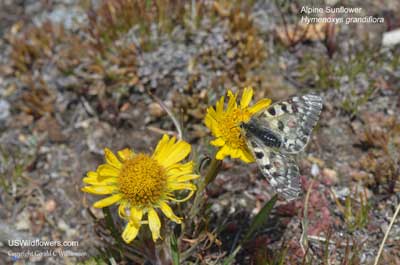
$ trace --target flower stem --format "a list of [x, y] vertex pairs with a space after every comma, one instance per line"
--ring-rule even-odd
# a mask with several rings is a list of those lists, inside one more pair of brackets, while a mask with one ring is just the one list
[[203, 192], [209, 183], [210, 183], [215, 180], [216, 176], [217, 176], [222, 164], [222, 161], [215, 158], [215, 154], [213, 154], [213, 157], [208, 167], [207, 174], [206, 172], [204, 180], [199, 183], [197, 192], [194, 199], [193, 206], [190, 212], [190, 215], [192, 218], [197, 215], [198, 212], [201, 211], [202, 207], [202, 198], [204, 198], [204, 194]]
[[222, 162], [221, 160], [217, 160], [214, 155], [208, 168], [207, 174], [206, 174], [205, 178], [204, 185], [203, 189], [217, 177], [215, 176], [217, 176], [222, 164]]
[[116, 240], [117, 244], [118, 248], [119, 246], [120, 251], [122, 251], [122, 243], [120, 235], [116, 227], [110, 211], [109, 207], [106, 207], [102, 208], [104, 216], [105, 216], [106, 227], [110, 230], [112, 237]]

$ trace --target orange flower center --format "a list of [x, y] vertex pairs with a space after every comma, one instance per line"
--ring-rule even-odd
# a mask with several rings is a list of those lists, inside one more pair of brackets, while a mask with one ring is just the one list
[[219, 128], [221, 132], [222, 136], [226, 143], [230, 145], [233, 148], [246, 148], [246, 144], [244, 139], [241, 135], [241, 131], [238, 125], [242, 122], [246, 122], [250, 119], [251, 115], [249, 111], [246, 109], [237, 108], [232, 111], [225, 113], [220, 121], [220, 126]]
[[124, 163], [119, 176], [119, 189], [129, 201], [133, 205], [144, 205], [153, 204], [159, 200], [161, 195], [163, 194], [166, 188], [167, 176], [165, 170], [158, 162], [147, 155], [143, 154], [138, 154]]

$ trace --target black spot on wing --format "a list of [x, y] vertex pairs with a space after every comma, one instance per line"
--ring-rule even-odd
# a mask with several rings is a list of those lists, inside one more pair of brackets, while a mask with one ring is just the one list
[[257, 159], [262, 159], [264, 156], [265, 155], [261, 152], [255, 152], [255, 153]]
[[268, 112], [271, 113], [269, 114], [273, 116], [277, 113], [276, 112], [274, 108], [275, 107], [272, 107], [268, 109]]
[[284, 129], [284, 124], [280, 119], [278, 122], [278, 129], [281, 131], [285, 130]]

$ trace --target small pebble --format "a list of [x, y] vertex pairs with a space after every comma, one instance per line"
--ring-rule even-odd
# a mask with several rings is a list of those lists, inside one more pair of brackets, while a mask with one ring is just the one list
[[337, 174], [337, 172], [335, 170], [327, 168], [324, 168], [322, 171], [323, 176], [328, 179], [331, 183], [332, 184], [337, 184], [339, 181]]
[[320, 169], [318, 165], [314, 163], [313, 165], [312, 163], [311, 170], [311, 175], [314, 177], [318, 176], [320, 172]]
[[10, 104], [8, 103], [9, 102], [3, 99], [0, 99], [0, 121], [7, 119], [10, 114]]

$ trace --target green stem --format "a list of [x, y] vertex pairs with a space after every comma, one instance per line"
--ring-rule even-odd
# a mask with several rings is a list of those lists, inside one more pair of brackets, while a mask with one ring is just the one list
[[105, 216], [105, 220], [107, 228], [110, 230], [112, 236], [116, 241], [120, 251], [122, 251], [122, 242], [120, 234], [117, 229], [113, 220], [109, 207], [106, 207], [102, 208], [104, 216]]
[[203, 186], [204, 186], [203, 189], [210, 183], [215, 180], [216, 176], [217, 176], [222, 164], [222, 162], [221, 160], [217, 160], [214, 155], [208, 168], [207, 175], [206, 173], [205, 180]]
[[192, 218], [199, 212], [201, 201], [203, 197], [203, 192], [209, 183], [210, 183], [215, 180], [216, 176], [217, 176], [222, 164], [222, 161], [215, 158], [215, 153], [214, 153], [206, 174], [204, 180], [205, 181], [200, 182], [195, 197], [194, 201], [193, 206], [190, 212], [190, 215]]

